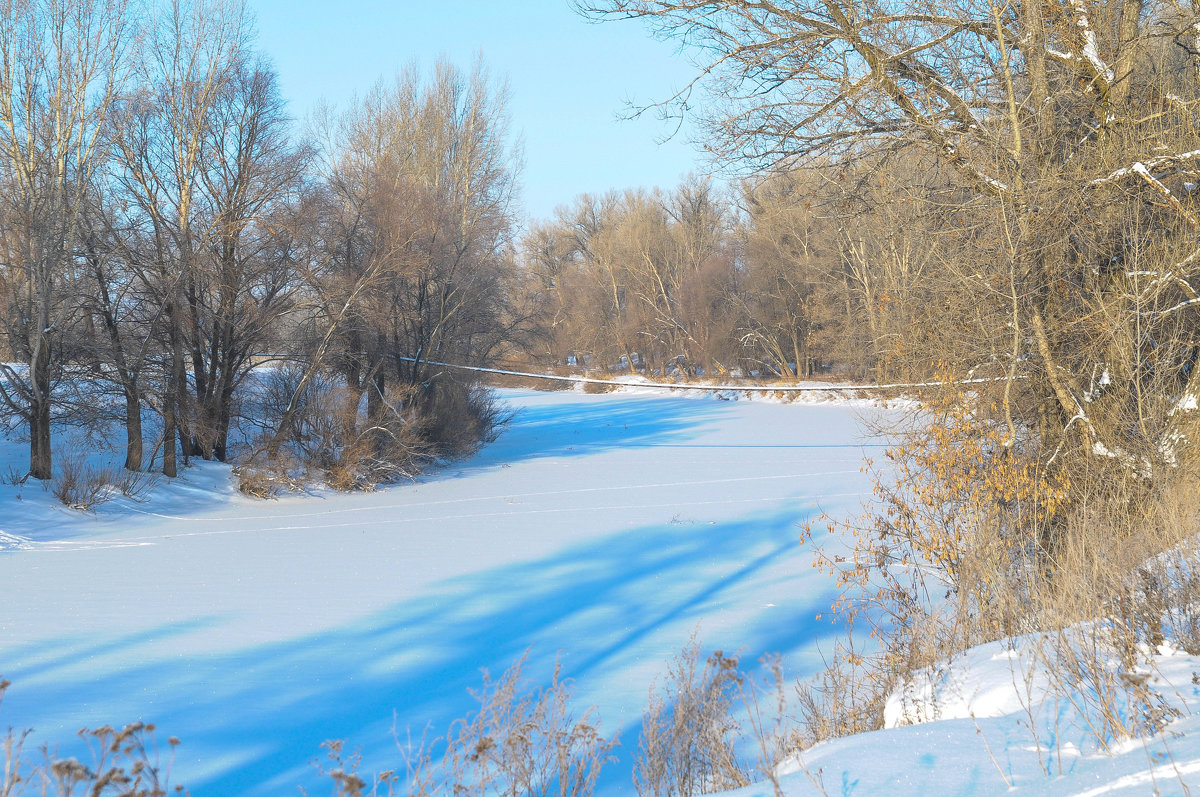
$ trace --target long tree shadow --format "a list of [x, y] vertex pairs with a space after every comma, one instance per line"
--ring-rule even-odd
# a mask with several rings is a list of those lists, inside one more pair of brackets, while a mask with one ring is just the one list
[[[672, 525], [643, 527], [575, 546], [553, 556], [454, 579], [418, 600], [402, 602], [349, 627], [220, 655], [183, 654], [132, 666], [113, 664], [98, 656], [95, 671], [75, 680], [41, 677], [99, 652], [66, 645], [53, 653], [44, 650], [29, 665], [9, 659], [5, 669], [14, 686], [4, 704], [5, 724], [38, 727], [38, 738], [73, 730], [81, 724], [143, 719], [184, 740], [176, 770], [195, 795], [263, 795], [293, 792], [299, 784], [316, 792], [315, 773], [309, 765], [326, 739], [343, 738], [364, 751], [366, 769], [400, 767], [390, 730], [443, 733], [450, 721], [473, 708], [467, 689], [478, 688], [483, 668], [497, 675], [528, 650], [527, 674], [533, 682], [548, 682], [556, 656], [581, 693], [598, 702], [610, 733], [617, 724], [635, 732], [642, 698], [672, 650], [679, 650], [697, 624], [746, 609], [747, 592], [756, 593], [769, 570], [803, 566], [796, 525], [806, 517], [801, 507], [787, 507], [774, 513], [713, 525]], [[764, 617], [752, 611], [737, 631], [746, 661], [772, 650], [797, 650], [829, 630], [812, 618], [828, 604], [828, 583], [799, 575], [786, 616]], [[604, 776], [611, 793], [626, 793], [635, 739], [626, 738], [624, 755]], [[129, 646], [124, 662], [136, 661], [145, 639], [132, 637], [116, 641]], [[162, 649], [164, 638], [190, 629], [172, 627], [155, 636], [156, 651]], [[97, 716], [96, 705], [126, 716]]]

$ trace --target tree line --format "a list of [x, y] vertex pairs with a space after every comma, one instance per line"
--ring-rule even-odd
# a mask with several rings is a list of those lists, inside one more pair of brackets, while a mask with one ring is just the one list
[[633, 368], [652, 375], [688, 378], [737, 374], [764, 379], [809, 377], [819, 374], [886, 380], [922, 378], [931, 371], [914, 352], [910, 335], [920, 328], [918, 304], [929, 299], [935, 251], [924, 247], [932, 222], [894, 203], [865, 206], [851, 198], [852, 186], [873, 179], [876, 198], [899, 185], [884, 169], [870, 177], [850, 166], [828, 175], [805, 169], [759, 175], [730, 188], [692, 174], [673, 190], [634, 190], [582, 196], [559, 208], [553, 219], [534, 223], [518, 243], [521, 282], [516, 289], [539, 324], [525, 352], [545, 367]]
[[[966, 0], [928, 4], [674, 2], [622, 0], [579, 6], [587, 16], [639, 18], [696, 58], [697, 79], [657, 110], [698, 115], [709, 152], [747, 176], [728, 190], [695, 176], [672, 188], [580, 197], [521, 231], [517, 201], [519, 151], [510, 141], [506, 86], [483, 67], [403, 71], [342, 110], [318, 112], [301, 135], [286, 110], [271, 63], [254, 47], [252, 25], [238, 0], [1, 0], [0, 30], [0, 325], [7, 354], [0, 366], [0, 403], [29, 430], [31, 476], [51, 476], [51, 423], [110, 415], [126, 429], [126, 467], [178, 472], [180, 458], [230, 459], [230, 428], [239, 419], [259, 428], [255, 457], [272, 462], [288, 451], [334, 467], [349, 451], [378, 462], [470, 446], [487, 435], [496, 410], [472, 381], [429, 366], [429, 359], [475, 365], [514, 355], [550, 366], [635, 367], [653, 373], [807, 376], [832, 369], [886, 381], [985, 378], [986, 409], [1007, 431], [1006, 442], [1055, 467], [1104, 457], [1136, 472], [1187, 457], [1197, 397], [1197, 258], [1200, 74], [1195, 10], [1169, 2], [1015, 4]], [[263, 353], [286, 354], [289, 364], [251, 379]]]
[[648, 111], [697, 117], [708, 149], [721, 161], [744, 169], [778, 173], [776, 185], [802, 184], [828, 201], [803, 200], [803, 220], [815, 238], [787, 237], [788, 247], [837, 250], [835, 277], [855, 285], [857, 295], [845, 294], [876, 346], [958, 379], [971, 375], [998, 379], [979, 407], [1003, 425], [1009, 445], [1029, 449], [1054, 468], [1066, 459], [1115, 460], [1125, 469], [1154, 470], [1189, 455], [1195, 434], [1200, 313], [1197, 231], [1200, 226], [1200, 7], [1170, 0], [1016, 2], [996, 0], [881, 3], [834, 0], [746, 3], [710, 0], [607, 0], [576, 4], [591, 19], [638, 19], [657, 36], [678, 42], [697, 67], [696, 80]]
[[[31, 477], [51, 478], [54, 423], [111, 423], [125, 427], [126, 469], [157, 467], [171, 477], [188, 458], [231, 459], [231, 425], [258, 427], [254, 456], [275, 461], [286, 448], [333, 467], [346, 451], [387, 465], [417, 452], [469, 447], [485, 434], [491, 406], [470, 382], [430, 373], [429, 358], [481, 363], [523, 324], [505, 290], [513, 230], [518, 152], [509, 141], [506, 87], [479, 62], [468, 72], [442, 62], [428, 74], [414, 67], [371, 89], [347, 109], [320, 113], [303, 135], [287, 112], [273, 67], [255, 47], [252, 23], [241, 0], [0, 0], [0, 327], [5, 355], [0, 366], [0, 403], [29, 432]], [[251, 378], [266, 353], [288, 355], [269, 379]]]

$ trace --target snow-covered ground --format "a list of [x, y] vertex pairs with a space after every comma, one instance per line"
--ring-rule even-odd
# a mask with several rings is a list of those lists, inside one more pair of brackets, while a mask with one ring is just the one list
[[[319, 493], [258, 502], [235, 493], [225, 467], [200, 464], [141, 504], [118, 498], [93, 516], [64, 510], [38, 486], [0, 486], [0, 674], [14, 682], [0, 709], [0, 727], [37, 728], [30, 742], [68, 744], [77, 728], [142, 719], [183, 740], [172, 776], [199, 797], [328, 793], [311, 764], [324, 740], [341, 738], [363, 753], [366, 772], [400, 765], [391, 733], [437, 734], [474, 705], [466, 690], [479, 686], [481, 668], [497, 675], [528, 650], [530, 680], [546, 683], [559, 657], [581, 707], [597, 705], [603, 731], [621, 735], [620, 759], [602, 774], [602, 795], [629, 794], [640, 714], [651, 685], [694, 632], [707, 650], [737, 650], [749, 670], [762, 653], [780, 652], [791, 677], [817, 673], [836, 629], [815, 618], [833, 602], [832, 585], [800, 542], [801, 524], [821, 514], [855, 514], [871, 494], [863, 456], [881, 457], [883, 444], [864, 430], [894, 413], [863, 401], [719, 401], [732, 396], [668, 396], [655, 387], [604, 395], [501, 391], [519, 414], [500, 439], [470, 460], [370, 495]], [[1048, 694], [1024, 640], [975, 648], [908, 690], [888, 707], [891, 726], [906, 716], [927, 721], [821, 744], [781, 768], [784, 794], [901, 795], [1019, 793], [1069, 795], [1186, 794], [1200, 785], [1200, 659], [1166, 646], [1155, 653], [1149, 683], [1180, 716], [1157, 737], [1096, 749], [1080, 693]], [[0, 443], [0, 473], [26, 455], [19, 442]], [[739, 797], [773, 796], [768, 784], [737, 791]]]
[[[1161, 732], [1146, 738], [1108, 740], [1108, 750], [1101, 749], [1093, 732], [1103, 725], [1096, 701], [1088, 701], [1089, 685], [1064, 681], [1061, 673], [1047, 680], [1044, 663], [1029, 638], [991, 643], [968, 651], [906, 692], [905, 710], [897, 693], [888, 704], [888, 729], [822, 743], [780, 766], [782, 791], [789, 797], [818, 794], [891, 795], [971, 795], [1014, 794], [1080, 797], [1200, 794], [1200, 717], [1192, 714], [1200, 704], [1200, 659], [1166, 645], [1150, 653], [1147, 686], [1180, 715]], [[729, 793], [724, 797], [774, 797], [770, 785], [758, 785]], [[908, 724], [896, 726], [906, 712]]]
[[[618, 394], [502, 392], [519, 414], [499, 440], [475, 457], [408, 483], [367, 495], [316, 494], [260, 502], [235, 493], [225, 467], [200, 465], [141, 505], [119, 498], [92, 517], [59, 508], [39, 486], [0, 486], [0, 673], [13, 682], [0, 711], [0, 726], [35, 727], [34, 741], [68, 742], [79, 727], [143, 719], [182, 739], [173, 776], [198, 796], [316, 793], [312, 766], [322, 741], [340, 737], [365, 753], [365, 770], [398, 765], [391, 729], [442, 732], [451, 719], [468, 711], [483, 668], [497, 675], [529, 649], [528, 676], [546, 682], [558, 656], [582, 706], [596, 705], [603, 729], [622, 738], [621, 760], [603, 775], [604, 794], [627, 794], [640, 712], [652, 682], [695, 631], [707, 649], [739, 650], [749, 664], [766, 652], [781, 652], [795, 675], [817, 670], [821, 638], [834, 630], [814, 617], [831, 603], [831, 583], [811, 568], [799, 525], [821, 513], [854, 513], [871, 492], [862, 457], [883, 450], [861, 427], [862, 402], [800, 405], [671, 396], [636, 390]], [[21, 462], [26, 449], [14, 441], [0, 449], [0, 462]]]

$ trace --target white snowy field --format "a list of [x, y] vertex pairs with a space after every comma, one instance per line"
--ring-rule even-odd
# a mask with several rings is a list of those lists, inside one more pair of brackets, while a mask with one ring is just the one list
[[[861, 401], [793, 404], [666, 396], [651, 388], [606, 395], [501, 391], [518, 415], [499, 440], [470, 460], [373, 494], [319, 493], [261, 502], [238, 495], [223, 466], [200, 465], [141, 505], [120, 498], [92, 516], [62, 509], [38, 486], [0, 486], [0, 674], [14, 682], [0, 707], [0, 727], [36, 728], [29, 744], [56, 743], [65, 755], [78, 728], [144, 720], [181, 739], [172, 778], [197, 796], [327, 794], [312, 765], [324, 740], [344, 739], [363, 754], [365, 772], [401, 766], [392, 733], [438, 734], [475, 705], [466, 690], [479, 686], [482, 668], [496, 676], [528, 650], [530, 681], [547, 683], [557, 657], [574, 683], [577, 706], [597, 706], [603, 731], [619, 734], [624, 745], [601, 777], [601, 795], [629, 795], [640, 714], [651, 685], [694, 632], [708, 650], [738, 651], [749, 670], [763, 653], [782, 653], [789, 676], [816, 674], [836, 629], [815, 617], [832, 603], [833, 587], [800, 540], [802, 524], [821, 515], [855, 515], [872, 492], [862, 459], [884, 452], [863, 426], [894, 414]], [[781, 768], [784, 795], [1109, 795], [1190, 794], [1200, 785], [1200, 659], [1165, 645], [1153, 655], [1147, 682], [1179, 716], [1154, 738], [1121, 741], [1103, 752], [1088, 729], [1098, 721], [1083, 683], [1047, 691], [1026, 639], [969, 650], [889, 705], [890, 727], [904, 714], [924, 722], [820, 744]], [[26, 455], [19, 442], [0, 443], [0, 472]], [[760, 783], [729, 797], [772, 797], [773, 787]], [[840, 543], [817, 528], [816, 539], [831, 548]]]
[[[823, 512], [854, 513], [871, 494], [863, 454], [882, 454], [881, 442], [867, 438], [859, 419], [881, 413], [860, 402], [788, 405], [632, 392], [604, 395], [502, 391], [518, 415], [498, 441], [467, 461], [373, 494], [324, 493], [261, 501], [237, 495], [225, 467], [201, 464], [141, 505], [120, 498], [91, 516], [62, 509], [39, 486], [0, 486], [0, 674], [14, 683], [0, 707], [0, 727], [35, 728], [31, 743], [68, 744], [79, 727], [144, 720], [181, 739], [172, 779], [198, 796], [324, 793], [311, 764], [324, 740], [341, 738], [365, 754], [365, 771], [399, 766], [391, 730], [438, 733], [474, 705], [466, 689], [479, 686], [481, 668], [497, 675], [528, 650], [530, 679], [547, 682], [557, 656], [581, 706], [597, 705], [603, 731], [619, 734], [625, 745], [602, 779], [602, 794], [628, 794], [640, 713], [651, 684], [695, 631], [706, 649], [738, 650], [749, 666], [767, 651], [784, 654], [789, 673], [802, 675], [819, 669], [821, 639], [834, 630], [814, 617], [832, 602], [831, 586], [800, 542], [801, 524]], [[10, 441], [0, 449], [0, 465], [23, 462], [24, 446]]]

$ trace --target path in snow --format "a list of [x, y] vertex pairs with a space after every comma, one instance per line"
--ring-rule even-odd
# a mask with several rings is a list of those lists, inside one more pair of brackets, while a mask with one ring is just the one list
[[[606, 793], [626, 793], [640, 711], [651, 683], [695, 630], [707, 648], [739, 649], [747, 662], [768, 651], [783, 652], [793, 673], [817, 669], [819, 637], [831, 630], [813, 618], [831, 602], [831, 586], [799, 544], [800, 524], [821, 514], [853, 513], [870, 492], [858, 411], [845, 405], [784, 405], [675, 397], [503, 391], [520, 414], [499, 440], [472, 459], [411, 483], [365, 495], [294, 496], [262, 503], [234, 493], [225, 468], [204, 464], [142, 505], [109, 505], [94, 519], [63, 511], [29, 488], [0, 487], [0, 673], [13, 682], [0, 713], [0, 726], [35, 727], [34, 741], [66, 742], [80, 726], [143, 720], [183, 739], [174, 773], [198, 797], [316, 792], [311, 764], [323, 739], [345, 738], [366, 754], [368, 767], [396, 766], [391, 728], [439, 731], [473, 705], [465, 690], [479, 685], [481, 667], [497, 674], [529, 649], [528, 675], [546, 680], [558, 655], [582, 706], [596, 704], [605, 731], [622, 731], [621, 761], [604, 776]], [[20, 456], [20, 447], [10, 443], [0, 458]]]

